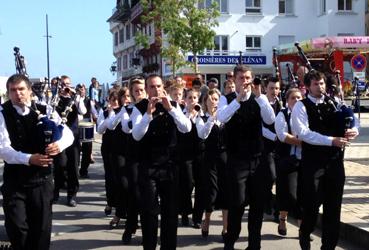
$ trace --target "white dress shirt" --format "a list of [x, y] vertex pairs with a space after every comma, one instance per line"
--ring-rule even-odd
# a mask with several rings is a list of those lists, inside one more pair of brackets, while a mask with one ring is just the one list
[[97, 132], [100, 134], [104, 134], [106, 130], [107, 129], [110, 122], [110, 118], [114, 115], [114, 110], [111, 110], [109, 113], [107, 118], [105, 120], [104, 114], [104, 110], [102, 109], [100, 109], [99, 114], [97, 121]]
[[[135, 107], [134, 107], [131, 115], [132, 125], [133, 125], [132, 132], [133, 137], [136, 141], [140, 141], [143, 138], [147, 131], [149, 127], [150, 122], [154, 119], [152, 115], [148, 115], [146, 111], [143, 116], [140, 111]], [[168, 112], [173, 118], [178, 130], [183, 133], [186, 133], [191, 131], [192, 125], [191, 121], [184, 115], [180, 108], [180, 105], [177, 104], [176, 107], [172, 106], [172, 109]]]
[[109, 118], [109, 122], [108, 123], [107, 128], [113, 131], [120, 122], [122, 126], [122, 131], [127, 134], [129, 134], [131, 133], [131, 129], [128, 124], [130, 120], [129, 114], [128, 113], [125, 107], [122, 107], [119, 113], [115, 114], [114, 114]]
[[[225, 123], [227, 123], [238, 109], [239, 109], [241, 105], [237, 102], [236, 98], [228, 105], [226, 97], [222, 95], [220, 98], [218, 105], [217, 118], [220, 122]], [[260, 113], [263, 120], [266, 124], [271, 124], [273, 123], [275, 119], [275, 115], [273, 109], [269, 103], [268, 98], [264, 95], [260, 95], [259, 97], [255, 97], [255, 101], [256, 101], [260, 108]], [[251, 92], [247, 92], [246, 97], [241, 101], [245, 101], [249, 99], [251, 95]]]
[[[275, 128], [276, 134], [278, 138], [280, 141], [285, 143], [285, 140], [288, 133], [289, 135], [287, 120], [286, 122], [285, 116], [281, 110], [276, 117], [275, 124]], [[290, 155], [296, 155], [297, 160], [298, 159], [301, 159], [301, 146], [291, 145], [291, 148]], [[288, 110], [288, 114], [292, 113], [291, 112], [289, 108]], [[291, 120], [290, 123], [291, 125]]]
[[[0, 156], [3, 160], [9, 164], [17, 164], [30, 165], [29, 160], [32, 154], [25, 153], [20, 151], [16, 151], [11, 145], [11, 143], [5, 121], [2, 111], [4, 107], [0, 106]], [[63, 125], [63, 130], [61, 139], [56, 142], [59, 147], [60, 151], [62, 151], [71, 145], [72, 145], [74, 138], [72, 131], [65, 125]], [[16, 105], [13, 105], [19, 115], [24, 116], [30, 114], [30, 108], [26, 106], [24, 110]]]
[[[313, 145], [332, 146], [333, 138], [332, 136], [326, 136], [314, 131], [310, 130], [309, 125], [307, 113], [305, 105], [299, 100], [294, 106], [291, 116], [291, 128], [294, 135], [297, 135], [298, 138], [307, 143]], [[308, 94], [308, 98], [317, 105], [324, 102], [324, 96], [318, 99]], [[359, 124], [355, 116], [355, 125], [354, 129], [358, 132]], [[334, 126], [334, 124], [331, 125]]]

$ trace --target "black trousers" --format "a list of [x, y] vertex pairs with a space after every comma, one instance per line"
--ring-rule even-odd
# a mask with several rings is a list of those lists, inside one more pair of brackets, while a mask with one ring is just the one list
[[142, 162], [139, 168], [139, 183], [141, 211], [141, 220], [143, 239], [143, 248], [146, 250], [155, 250], [157, 243], [158, 219], [159, 212], [161, 216], [160, 231], [161, 249], [176, 249], [177, 237], [178, 213], [178, 203], [177, 199], [178, 191], [177, 171], [174, 163], [168, 162], [162, 164], [158, 166], [154, 166], [148, 162]]
[[245, 206], [249, 204], [248, 225], [248, 240], [249, 242], [248, 249], [260, 249], [262, 220], [263, 220], [263, 213], [266, 195], [268, 188], [268, 181], [265, 177], [269, 169], [266, 168], [265, 165], [261, 165], [259, 157], [255, 157], [247, 160], [237, 158], [231, 154], [228, 154], [227, 168], [228, 172], [228, 180], [230, 191], [230, 205], [228, 215], [228, 221], [227, 236], [225, 240], [225, 247], [233, 246], [239, 237], [241, 229], [242, 218]]
[[3, 206], [5, 217], [5, 227], [13, 249], [18, 250], [45, 250], [49, 249], [50, 245], [52, 218], [52, 210], [53, 188], [52, 178], [50, 175], [43, 184], [35, 186], [25, 187], [2, 186], [3, 202]]
[[202, 170], [202, 176], [203, 190], [201, 199], [204, 203], [204, 210], [207, 212], [212, 212], [215, 208], [226, 209], [228, 208], [228, 201], [226, 197], [228, 196], [227, 186], [226, 179], [226, 153], [210, 152], [205, 152], [204, 157], [204, 164]]
[[179, 214], [183, 215], [187, 215], [192, 214], [192, 192], [194, 187], [193, 170], [193, 161], [194, 160], [191, 159], [187, 160], [182, 160], [178, 162], [179, 174]]
[[104, 145], [102, 145], [101, 149], [101, 153], [103, 161], [104, 172], [105, 182], [105, 187], [106, 193], [107, 205], [111, 207], [115, 207], [116, 206], [115, 201], [114, 189], [113, 170], [113, 164], [111, 163], [111, 159], [112, 159], [110, 150]]
[[[79, 139], [75, 139], [72, 145], [70, 146], [59, 154], [54, 161], [55, 181], [55, 192], [59, 192], [59, 191], [64, 185], [65, 178], [67, 182], [67, 194], [68, 198], [74, 197], [77, 193], [79, 189], [78, 170], [79, 166], [80, 150]], [[66, 169], [67, 177], [64, 173]]]
[[276, 170], [277, 174], [276, 183], [276, 198], [279, 211], [286, 211], [291, 212], [293, 216], [297, 219], [302, 219], [301, 200], [301, 174], [299, 174], [300, 170], [300, 161], [296, 159], [291, 158], [291, 156], [286, 156], [276, 160]]
[[[345, 177], [343, 158], [343, 154], [340, 157], [328, 160], [323, 167], [321, 158], [315, 156], [315, 158], [307, 157], [302, 159], [301, 173], [302, 187], [302, 211], [303, 209], [302, 223], [300, 227], [301, 235], [300, 242], [305, 241], [314, 230], [316, 223], [320, 205], [323, 205], [322, 234], [322, 245], [321, 249], [335, 249], [338, 241], [339, 235], [340, 219], [341, 207]], [[315, 162], [320, 160], [320, 163]]]
[[122, 154], [114, 152], [110, 154], [111, 159], [110, 161], [112, 165], [112, 175], [113, 187], [112, 189], [114, 202], [116, 209], [116, 213], [115, 215], [121, 218], [125, 218], [127, 214], [127, 208], [128, 186], [128, 182], [127, 175], [128, 175], [126, 167], [126, 159]]
[[128, 190], [127, 203], [128, 201], [127, 214], [127, 219], [125, 225], [125, 229], [131, 232], [133, 232], [137, 229], [138, 223], [139, 204], [138, 203], [140, 195], [139, 196], [138, 177], [138, 169], [139, 165], [138, 161], [132, 158], [128, 157], [127, 156], [126, 168], [127, 174]]
[[203, 152], [200, 152], [195, 158], [192, 164], [192, 169], [194, 184], [195, 191], [194, 192], [194, 202], [193, 206], [192, 219], [193, 223], [198, 224], [200, 224], [202, 219], [204, 208], [202, 197], [201, 193], [202, 193], [201, 189], [204, 184], [202, 183], [201, 172], [203, 167], [204, 161], [204, 156]]
[[81, 166], [79, 172], [80, 175], [87, 175], [88, 173], [88, 168], [90, 164], [93, 144], [92, 143], [94, 142], [84, 142], [82, 143], [81, 144], [81, 151], [82, 155], [81, 160]]

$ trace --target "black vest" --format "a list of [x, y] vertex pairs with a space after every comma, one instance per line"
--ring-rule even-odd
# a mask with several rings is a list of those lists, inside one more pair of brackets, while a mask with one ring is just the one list
[[[240, 103], [240, 107], [226, 124], [226, 145], [228, 153], [237, 157], [245, 159], [260, 155], [263, 149], [262, 128], [262, 118], [260, 114], [260, 108], [255, 99], [255, 95], [251, 94], [250, 98], [246, 101]], [[235, 93], [232, 93], [226, 96], [229, 105], [236, 97]]]
[[[214, 124], [209, 135], [205, 140], [204, 145], [205, 143], [205, 151], [208, 153], [214, 153], [214, 155], [220, 154], [226, 150], [225, 139], [225, 127], [223, 123], [219, 126], [216, 124]], [[208, 120], [210, 118], [207, 116], [203, 116], [201, 117], [203, 120], [205, 124]]]
[[[264, 137], [263, 138], [264, 144], [264, 148], [266, 152], [271, 152], [275, 151], [276, 144], [275, 141], [271, 141], [271, 140]], [[273, 104], [271, 104], [272, 107], [274, 111], [275, 115], [277, 115], [282, 108], [281, 102], [277, 101]], [[274, 121], [271, 125], [267, 124], [263, 121], [263, 126], [272, 132], [275, 133], [275, 125]]]
[[[104, 151], [110, 153], [112, 152], [114, 138], [114, 134], [113, 130], [107, 129], [106, 129], [102, 136], [102, 143], [101, 147], [102, 151]], [[109, 110], [107, 109], [105, 109], [103, 113], [104, 117], [104, 119], [107, 119], [109, 115]]]
[[60, 99], [57, 106], [56, 105], [56, 110], [60, 116], [61, 117], [63, 117], [63, 112], [65, 112], [67, 106], [71, 105], [72, 109], [73, 110], [69, 112], [66, 118], [67, 118], [67, 120], [66, 124], [72, 131], [76, 139], [77, 137], [78, 139], [78, 110], [76, 105], [74, 104], [70, 104], [74, 101], [73, 100], [72, 98], [68, 98], [61, 96], [60, 95]]
[[[323, 135], [337, 137], [341, 137], [344, 135], [339, 130], [338, 121], [338, 117], [335, 111], [334, 105], [330, 99], [326, 97], [323, 103], [317, 105], [310, 100], [309, 98], [305, 98], [302, 102], [306, 108], [308, 119], [309, 126], [310, 130], [317, 132]], [[337, 147], [327, 146], [321, 146], [313, 145], [303, 142], [302, 145], [302, 157], [307, 156], [308, 158], [313, 157], [313, 159], [331, 158], [341, 154], [341, 149]]]
[[[147, 131], [144, 136], [140, 141], [140, 151], [143, 155], [142, 159], [145, 160], [151, 161], [154, 165], [163, 163], [169, 160], [173, 160], [174, 158], [175, 148], [177, 144], [177, 128], [173, 118], [164, 108], [161, 103], [157, 103], [155, 112], [152, 115], [153, 119], [150, 123]], [[143, 99], [142, 101], [136, 104], [136, 108], [140, 111], [143, 116], [146, 113], [148, 104], [148, 99]], [[173, 107], [177, 107], [177, 102], [170, 101]]]
[[191, 121], [191, 131], [187, 133], [183, 133], [177, 130], [177, 141], [178, 139], [177, 148], [177, 154], [180, 160], [186, 160], [193, 159], [204, 149], [203, 142], [198, 136], [197, 131], [196, 124]]
[[[123, 132], [121, 122], [119, 122], [117, 126], [116, 126], [114, 130], [111, 130], [112, 141], [110, 142], [112, 143], [111, 148], [111, 152], [115, 154], [124, 155], [125, 155], [126, 151], [127, 141], [127, 134]], [[121, 110], [121, 109], [125, 107], [118, 107], [120, 108], [114, 109], [115, 114], [118, 114]]]
[[[9, 100], [2, 105], [3, 109], [2, 111], [9, 136], [11, 146], [14, 150], [29, 154], [44, 153], [44, 149], [45, 145], [44, 141], [40, 141], [37, 125], [38, 121], [38, 115], [35, 111], [31, 110], [29, 114], [24, 116], [18, 114], [16, 110]], [[37, 166], [29, 166], [17, 164], [9, 164], [5, 162], [4, 173], [3, 177], [5, 185], [24, 186], [33, 185], [43, 183], [44, 177], [49, 175], [51, 173], [51, 169]], [[37, 108], [42, 114], [46, 114], [46, 106], [32, 103], [33, 107]]]
[[92, 119], [91, 114], [91, 103], [90, 99], [86, 96], [84, 100], [84, 104], [87, 110], [87, 111], [83, 116], [84, 119], [89, 119], [87, 120], [91, 122], [92, 121], [91, 117]]

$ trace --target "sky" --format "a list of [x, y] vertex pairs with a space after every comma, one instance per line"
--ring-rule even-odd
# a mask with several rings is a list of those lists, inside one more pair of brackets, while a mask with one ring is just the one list
[[0, 0], [0, 76], [9, 76], [16, 73], [13, 47], [20, 47], [20, 52], [25, 58], [27, 72], [30, 78], [42, 78], [47, 77], [47, 55], [46, 32], [46, 14], [48, 14], [49, 37], [49, 45], [50, 77], [65, 75], [70, 76], [73, 84], [84, 83], [89, 85], [91, 77], [95, 76], [100, 83], [112, 83], [116, 78], [110, 71], [110, 67], [115, 60], [113, 55], [112, 36], [109, 30], [109, 23], [105, 21], [112, 15], [112, 11], [116, 4], [116, 0], [64, 0], [60, 1], [52, 0]]

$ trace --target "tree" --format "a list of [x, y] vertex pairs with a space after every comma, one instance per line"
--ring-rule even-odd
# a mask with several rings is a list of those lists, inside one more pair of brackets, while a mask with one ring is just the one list
[[[198, 4], [204, 4], [205, 0], [142, 0], [141, 2], [145, 14], [141, 18], [142, 23], [149, 23], [153, 22], [156, 30], [155, 34], [156, 42], [161, 43], [161, 53], [163, 57], [170, 60], [172, 68], [173, 76], [179, 68], [187, 64], [185, 56], [188, 52], [192, 52], [195, 58], [194, 63], [195, 73], [197, 73], [197, 55], [206, 49], [214, 47], [214, 40], [215, 32], [211, 29], [219, 24], [216, 19], [220, 14], [215, 0], [208, 8], [198, 8]], [[148, 48], [148, 37], [143, 34], [142, 31], [136, 36], [136, 42]]]

